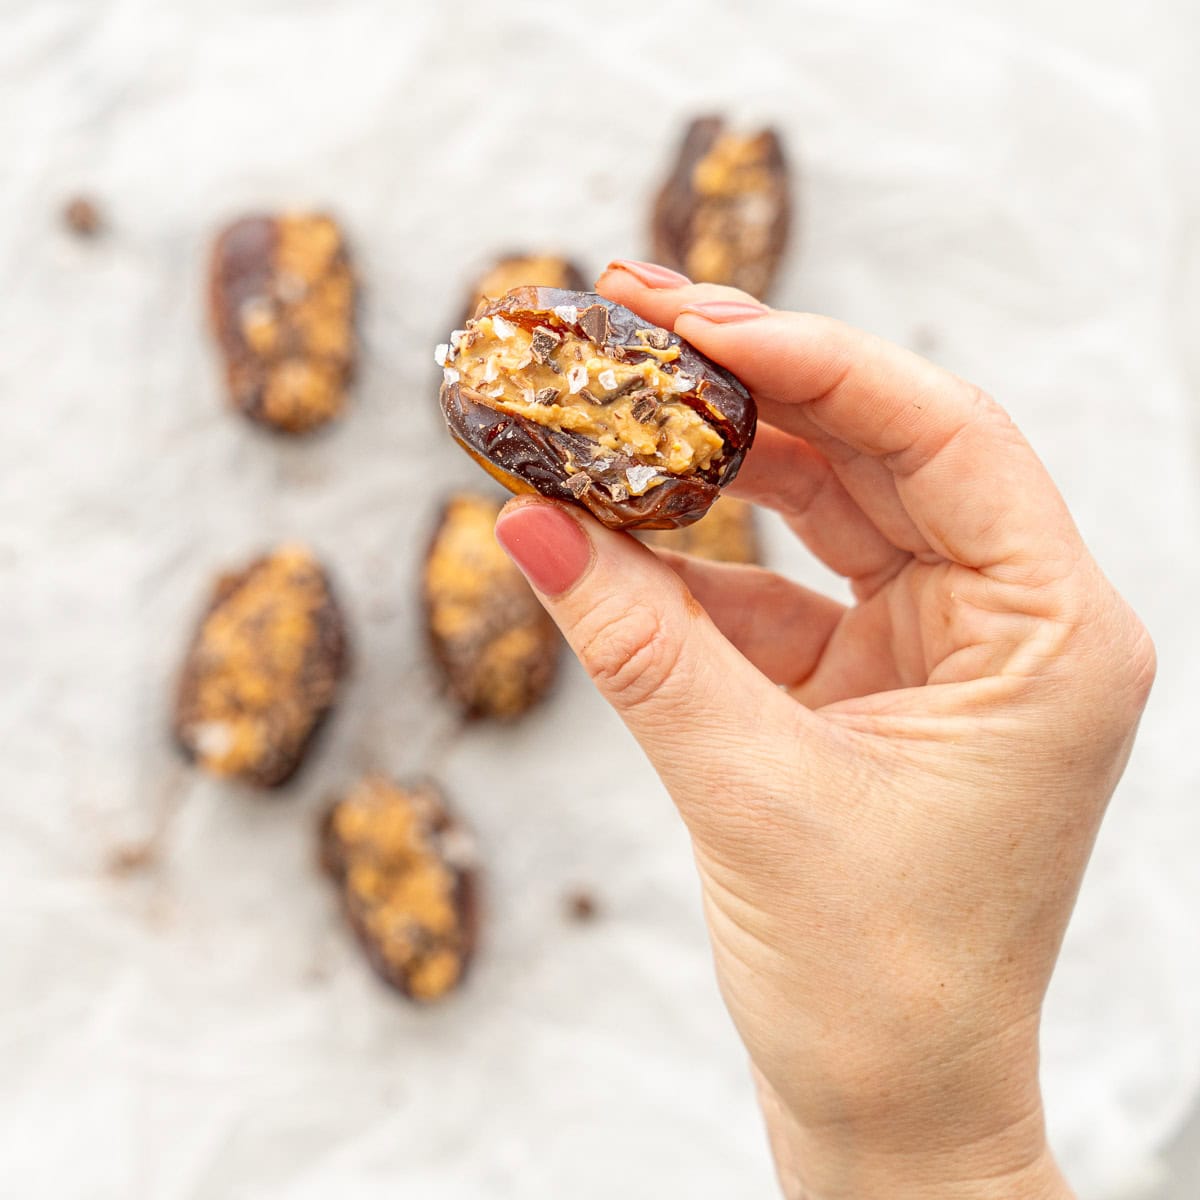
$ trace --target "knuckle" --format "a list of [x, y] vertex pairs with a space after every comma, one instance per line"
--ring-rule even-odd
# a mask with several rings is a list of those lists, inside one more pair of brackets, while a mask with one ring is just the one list
[[587, 672], [605, 695], [615, 704], [624, 709], [636, 707], [661, 692], [678, 668], [680, 653], [677, 640], [668, 636], [661, 615], [651, 606], [641, 603], [619, 605], [613, 602], [593, 610], [581, 639], [579, 656]]

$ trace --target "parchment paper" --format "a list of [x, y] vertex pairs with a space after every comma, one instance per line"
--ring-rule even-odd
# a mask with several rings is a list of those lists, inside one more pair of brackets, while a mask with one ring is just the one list
[[[444, 490], [484, 479], [443, 435], [433, 400], [432, 346], [450, 326], [471, 269], [508, 247], [564, 248], [593, 265], [644, 249], [645, 206], [687, 115], [717, 107], [782, 126], [802, 177], [798, 246], [779, 302], [829, 312], [914, 346], [997, 393], [1045, 456], [1098, 556], [1156, 633], [1163, 667], [1141, 740], [1104, 830], [1048, 1005], [1044, 1069], [1054, 1142], [1084, 1198], [1148, 1195], [1155, 1153], [1200, 1088], [1200, 893], [1194, 683], [1197, 514], [1193, 452], [1194, 226], [1184, 207], [1180, 106], [1163, 101], [1186, 7], [1162, 3], [1106, 18], [1094, 5], [974, 4], [549, 4], [132, 0], [24, 3], [0, 1], [0, 733], [0, 1165], [12, 1195], [173, 1200], [331, 1197], [770, 1197], [774, 1186], [743, 1059], [712, 979], [687, 843], [667, 798], [621, 727], [572, 668], [550, 705], [513, 730], [459, 729], [422, 658], [413, 572]], [[164, 734], [172, 674], [213, 572], [284, 536], [309, 539], [332, 565], [352, 619], [357, 665], [343, 705], [297, 784], [267, 800], [206, 781], [177, 763]], [[205, 244], [217, 223], [250, 207], [329, 205], [350, 229], [367, 287], [363, 373], [351, 415], [330, 435], [293, 443], [262, 436], [225, 409], [201, 311]], [[489, 918], [480, 961], [465, 994], [437, 1011], [413, 1011], [371, 978], [314, 867], [313, 818], [326, 795], [368, 768], [436, 772], [478, 830], [488, 861]], [[85, 245], [61, 231], [58, 206], [77, 189], [96, 195], [110, 220], [106, 236]], [[831, 581], [772, 523], [772, 563], [809, 583]], [[604, 914], [587, 928], [562, 920], [561, 893], [579, 883], [596, 889]], [[148, 864], [114, 871], [111, 855], [147, 843]], [[1194, 82], [1170, 95], [1196, 105]]]

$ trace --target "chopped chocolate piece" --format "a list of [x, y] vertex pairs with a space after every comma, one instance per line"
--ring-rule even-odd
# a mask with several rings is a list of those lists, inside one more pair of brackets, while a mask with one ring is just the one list
[[778, 271], [788, 239], [791, 205], [789, 176], [779, 136], [771, 128], [743, 136], [728, 132], [721, 117], [695, 119], [687, 130], [676, 161], [656, 200], [652, 224], [654, 260], [687, 274], [692, 280], [735, 286], [765, 300]]
[[464, 308], [463, 323], [474, 315], [483, 304], [502, 297], [514, 288], [521, 286], [539, 286], [577, 290], [587, 287], [586, 279], [577, 264], [563, 257], [549, 254], [517, 254], [502, 256], [474, 283], [468, 302]]
[[174, 713], [174, 734], [184, 752], [206, 771], [266, 788], [284, 783], [300, 765], [314, 734], [334, 702], [347, 659], [344, 623], [325, 571], [307, 548], [290, 544], [217, 581], [210, 605], [185, 657]]
[[545, 405], [550, 405], [556, 403], [562, 394], [561, 389], [550, 386], [537, 390], [535, 397], [537, 403]]
[[757, 515], [752, 505], [730, 496], [722, 496], [701, 520], [682, 529], [647, 532], [640, 536], [645, 543], [655, 548], [667, 549], [711, 560], [747, 564], [761, 564], [760, 540], [757, 529]]
[[227, 227], [215, 241], [210, 272], [209, 297], [212, 324], [223, 357], [231, 402], [253, 421], [286, 433], [305, 433], [328, 422], [343, 411], [356, 357], [354, 325], [357, 287], [342, 232], [332, 218], [320, 214], [246, 217]]
[[80, 196], [72, 199], [63, 209], [63, 219], [69, 230], [80, 237], [89, 238], [94, 236], [101, 230], [102, 220], [99, 210], [95, 203], [87, 197]]
[[547, 693], [556, 675], [562, 637], [525, 580], [494, 538], [494, 525], [502, 505], [498, 499], [461, 492], [447, 502], [425, 562], [422, 585], [427, 628], [436, 659], [452, 694], [470, 715], [510, 719], [526, 713]]
[[329, 808], [320, 826], [320, 861], [340, 889], [342, 906], [376, 974], [407, 997], [418, 1002], [437, 1002], [462, 983], [475, 947], [478, 917], [478, 872], [474, 838], [450, 812], [442, 795], [430, 783], [403, 787], [383, 777], [369, 775]]
[[530, 349], [532, 360], [542, 364], [558, 346], [561, 341], [561, 336], [543, 326], [539, 326], [533, 331]]
[[657, 395], [653, 389], [643, 389], [632, 394], [633, 404], [631, 413], [635, 420], [646, 424], [652, 419], [658, 408], [658, 402]]
[[596, 304], [585, 308], [579, 315], [578, 324], [583, 333], [598, 347], [602, 349], [607, 346], [610, 336], [610, 320], [608, 310], [604, 305]]
[[584, 471], [568, 476], [565, 485], [575, 499], [580, 499], [589, 490], [592, 485], [591, 479]]
[[[445, 369], [440, 401], [451, 433], [491, 474], [515, 492], [535, 490], [552, 498], [577, 502], [611, 528], [673, 528], [695, 521], [707, 510], [723, 485], [733, 479], [752, 440], [756, 417], [752, 398], [734, 377], [667, 330], [648, 326], [631, 311], [593, 294], [521, 287], [483, 308], [467, 327], [479, 335], [469, 346], [457, 338], [435, 356]], [[536, 364], [530, 348], [541, 327], [551, 327], [560, 341]], [[583, 326], [584, 318], [593, 334], [603, 331], [610, 343], [601, 347]], [[591, 482], [589, 487], [569, 482], [582, 474]], [[543, 398], [552, 387], [557, 395], [549, 405]], [[568, 390], [563, 392], [558, 382], [565, 373]]]

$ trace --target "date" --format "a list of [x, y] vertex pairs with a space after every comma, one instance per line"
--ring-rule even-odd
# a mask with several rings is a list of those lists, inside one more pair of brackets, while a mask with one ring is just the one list
[[574, 262], [564, 257], [552, 254], [514, 253], [500, 258], [475, 281], [461, 319], [463, 324], [475, 315], [482, 305], [502, 297], [515, 288], [523, 286], [534, 286], [583, 291], [588, 285], [582, 272]]
[[335, 220], [321, 213], [245, 217], [228, 226], [216, 239], [211, 260], [209, 290], [210, 319], [223, 360], [230, 402], [252, 421], [284, 433], [303, 434], [326, 424], [343, 412], [356, 361], [355, 319], [357, 286], [344, 237]]
[[737, 379], [668, 330], [650, 325], [631, 311], [593, 293], [523, 286], [488, 304], [435, 354], [444, 372], [440, 403], [451, 434], [484, 468], [513, 492], [534, 492], [582, 506], [612, 529], [667, 529], [698, 520], [737, 472], [753, 438], [757, 415], [752, 397]]
[[430, 643], [450, 693], [469, 715], [511, 720], [525, 713], [540, 701], [555, 681], [562, 637], [522, 575], [501, 548], [492, 533], [502, 502], [487, 496], [459, 492], [446, 503], [425, 561], [422, 580], [423, 601]]
[[339, 889], [343, 909], [374, 970], [383, 980], [412, 1000], [428, 1003], [439, 1000], [457, 988], [465, 976], [475, 947], [478, 918], [478, 867], [474, 839], [450, 811], [440, 792], [429, 782], [404, 787], [382, 776], [367, 776], [328, 809], [320, 825], [321, 863]]
[[269, 789], [283, 783], [298, 769], [315, 733], [332, 706], [348, 660], [345, 623], [324, 570], [308, 548], [288, 544], [217, 581], [211, 601], [187, 651], [178, 687], [173, 720], [174, 737], [187, 756], [208, 773]]
[[710, 560], [741, 564], [761, 565], [761, 552], [754, 506], [733, 497], [723, 495], [700, 521], [679, 530], [648, 531], [639, 535], [642, 541], [656, 549], [665, 549]]
[[684, 273], [695, 281], [734, 286], [762, 299], [768, 298], [787, 245], [790, 224], [791, 186], [781, 140], [772, 128], [745, 135], [728, 131], [722, 117], [702, 117], [688, 126], [677, 158], [656, 199], [652, 219], [652, 241], [655, 260]]

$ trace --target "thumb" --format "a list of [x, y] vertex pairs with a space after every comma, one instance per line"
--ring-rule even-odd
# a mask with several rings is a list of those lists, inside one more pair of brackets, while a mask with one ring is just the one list
[[[797, 722], [813, 720], [811, 714], [772, 684], [725, 639], [671, 568], [631, 537], [607, 529], [587, 515], [538, 498], [510, 501], [498, 519], [495, 532], [500, 543], [527, 578], [602, 695], [618, 713], [650, 759], [690, 825], [729, 822], [728, 798], [749, 801], [772, 777], [771, 758], [783, 765], [801, 741]], [[782, 777], [764, 790], [781, 795]]]

